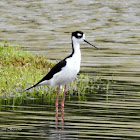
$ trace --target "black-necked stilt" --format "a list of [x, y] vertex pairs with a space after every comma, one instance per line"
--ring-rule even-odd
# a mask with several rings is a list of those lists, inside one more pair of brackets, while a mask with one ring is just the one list
[[25, 90], [24, 91], [28, 90], [34, 87], [44, 85], [49, 85], [53, 87], [59, 86], [58, 87], [58, 89], [56, 102], [55, 104], [57, 110], [58, 108], [58, 103], [60, 88], [61, 85], [65, 85], [63, 96], [61, 104], [61, 108], [64, 108], [64, 103], [66, 91], [66, 85], [70, 83], [71, 81], [75, 79], [80, 69], [81, 56], [80, 45], [80, 41], [83, 41], [87, 43], [96, 48], [98, 47], [96, 47], [87, 41], [85, 39], [85, 34], [81, 31], [74, 31], [76, 32], [72, 32], [72, 37], [71, 35], [72, 43], [72, 51], [71, 55], [68, 56], [64, 59], [58, 63], [50, 70], [48, 74], [44, 77], [37, 83], [29, 88], [28, 88]]

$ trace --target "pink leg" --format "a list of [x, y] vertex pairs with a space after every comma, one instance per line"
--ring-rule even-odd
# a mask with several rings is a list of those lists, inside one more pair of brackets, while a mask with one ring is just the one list
[[64, 110], [62, 110], [61, 115], [61, 129], [64, 130]]
[[55, 128], [58, 129], [58, 111], [57, 109], [55, 116], [55, 126], [56, 124]]
[[56, 101], [55, 105], [56, 109], [57, 112], [58, 110], [58, 102], [59, 98], [60, 86], [58, 88]]
[[61, 108], [63, 112], [64, 110], [64, 104], [66, 91], [66, 84], [65, 86], [63, 96], [61, 104]]
[[61, 115], [61, 123], [64, 123], [64, 110], [62, 110]]

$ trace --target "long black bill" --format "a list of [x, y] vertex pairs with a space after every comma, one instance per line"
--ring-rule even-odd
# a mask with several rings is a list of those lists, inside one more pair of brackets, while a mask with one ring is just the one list
[[97, 47], [88, 42], [88, 41], [85, 40], [83, 41], [94, 47], [97, 49], [99, 49]]

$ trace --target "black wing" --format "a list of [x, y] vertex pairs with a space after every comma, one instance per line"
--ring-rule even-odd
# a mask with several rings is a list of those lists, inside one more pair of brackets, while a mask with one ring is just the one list
[[60, 71], [61, 71], [61, 70], [66, 64], [66, 63], [65, 59], [61, 61], [54, 66], [45, 77], [42, 78], [39, 82], [32, 86], [24, 90], [23, 92], [37, 86], [37, 85], [43, 81], [48, 80], [50, 80], [53, 76], [54, 75]]

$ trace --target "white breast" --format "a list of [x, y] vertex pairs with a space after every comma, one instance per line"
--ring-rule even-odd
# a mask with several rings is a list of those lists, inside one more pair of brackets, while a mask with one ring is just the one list
[[78, 53], [74, 53], [72, 57], [66, 58], [66, 62], [67, 62], [65, 67], [64, 68], [63, 67], [61, 71], [56, 74], [55, 74], [51, 80], [51, 86], [54, 87], [61, 85], [66, 85], [68, 84], [75, 79], [80, 69], [81, 55], [80, 50]]

